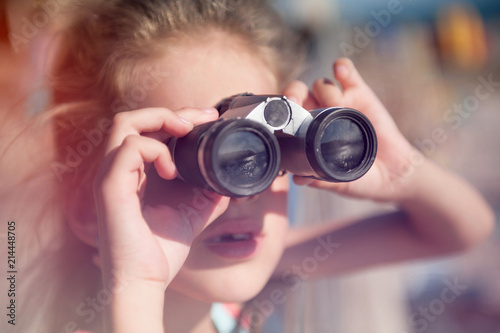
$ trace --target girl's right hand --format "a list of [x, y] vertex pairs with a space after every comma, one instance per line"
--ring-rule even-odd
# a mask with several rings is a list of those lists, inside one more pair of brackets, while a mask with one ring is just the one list
[[[153, 162], [159, 176], [168, 180], [174, 179], [177, 173], [167, 146], [160, 141], [172, 136], [185, 136], [196, 124], [216, 120], [218, 116], [216, 109], [205, 109], [185, 108], [175, 112], [162, 108], [149, 108], [119, 113], [114, 118], [103, 161], [94, 183], [94, 189], [99, 227], [100, 260], [103, 273], [104, 282], [125, 285], [125, 292], [113, 296], [114, 301], [118, 300], [118, 304], [110, 304], [122, 308], [127, 314], [128, 302], [139, 302], [143, 297], [145, 303], [151, 304], [146, 295], [152, 290], [159, 302], [163, 300], [163, 292], [182, 266], [188, 254], [193, 239], [210, 223], [226, 210], [230, 198], [214, 195], [206, 196], [208, 204], [195, 208], [196, 216], [183, 214], [179, 205], [169, 206], [167, 202], [150, 206], [144, 202], [144, 191], [147, 178], [147, 170]], [[115, 323], [110, 331], [118, 332], [133, 331], [133, 325], [120, 330], [114, 325], [127, 318], [118, 319], [113, 313], [111, 321]], [[187, 196], [185, 204], [192, 207]], [[146, 318], [141, 318], [142, 325]]]

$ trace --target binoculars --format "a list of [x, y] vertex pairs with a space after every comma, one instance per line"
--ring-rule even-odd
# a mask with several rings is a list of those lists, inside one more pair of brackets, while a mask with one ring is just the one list
[[310, 112], [281, 95], [263, 95], [241, 94], [224, 99], [216, 106], [220, 115], [218, 120], [196, 126], [192, 131], [182, 138], [171, 138], [167, 143], [178, 171], [179, 178], [193, 185], [207, 189], [225, 196], [240, 197], [255, 195], [269, 187], [281, 170], [293, 174], [331, 182], [348, 182], [359, 178], [367, 172], [374, 162], [377, 148], [376, 134], [370, 121], [360, 112], [351, 108], [334, 107], [317, 109]]

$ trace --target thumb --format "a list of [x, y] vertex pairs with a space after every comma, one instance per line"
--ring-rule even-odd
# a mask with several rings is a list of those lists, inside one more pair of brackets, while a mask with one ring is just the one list
[[293, 180], [296, 185], [302, 186], [306, 185], [315, 188], [329, 190], [344, 195], [348, 193], [350, 184], [349, 182], [330, 182], [322, 181], [307, 177], [303, 177], [294, 175]]

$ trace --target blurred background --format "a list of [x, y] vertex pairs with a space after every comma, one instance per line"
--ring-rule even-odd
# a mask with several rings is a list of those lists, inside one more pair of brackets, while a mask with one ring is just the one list
[[[294, 28], [301, 32], [308, 44], [309, 65], [302, 78], [310, 85], [317, 77], [332, 77], [331, 65], [336, 58], [344, 56], [352, 59], [367, 82], [386, 105], [406, 137], [428, 157], [462, 175], [479, 189], [500, 216], [500, 55], [500, 2], [493, 0], [468, 1], [428, 0], [307, 0], [297, 1], [271, 0]], [[327, 280], [308, 282], [293, 295], [294, 302], [287, 304], [279, 315], [286, 319], [269, 322], [268, 327], [285, 322], [284, 332], [401, 333], [500, 333], [500, 237], [498, 229], [490, 240], [478, 248], [465, 254], [374, 269]], [[349, 200], [312, 189], [294, 188], [293, 202], [291, 212], [296, 224], [316, 223], [325, 219], [376, 213], [392, 207], [380, 207], [368, 202]], [[441, 130], [447, 139], [439, 140], [432, 134]], [[319, 201], [321, 209], [316, 209]]]
[[[332, 77], [331, 66], [336, 58], [344, 56], [352, 59], [365, 79], [386, 105], [407, 138], [428, 157], [464, 176], [478, 188], [500, 215], [500, 39], [500, 2], [496, 0], [465, 1], [429, 0], [267, 0], [277, 8], [292, 27], [301, 33], [308, 46], [308, 64], [302, 78], [309, 85], [318, 77]], [[500, 235], [497, 230], [489, 241], [473, 251], [456, 256], [379, 268], [321, 281], [309, 281], [287, 298], [290, 302], [276, 309], [266, 324], [265, 331], [274, 332], [407, 333], [500, 333]], [[49, 100], [50, 94], [42, 76], [50, 69], [53, 32], [64, 18], [58, 16], [59, 6], [70, 1], [40, 0], [10, 1], [0, 0], [0, 102], [4, 111], [19, 97], [26, 97], [20, 118], [42, 112]], [[392, 208], [349, 199], [311, 189], [293, 188], [291, 215], [295, 224], [317, 223], [326, 219], [375, 213]], [[436, 130], [444, 132], [446, 139], [437, 140], [434, 134]]]

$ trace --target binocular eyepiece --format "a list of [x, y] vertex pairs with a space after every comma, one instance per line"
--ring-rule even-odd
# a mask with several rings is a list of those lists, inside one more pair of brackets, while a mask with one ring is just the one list
[[297, 104], [280, 95], [263, 95], [241, 94], [222, 100], [217, 106], [220, 116], [218, 120], [196, 126], [192, 131], [182, 138], [173, 138], [167, 143], [169, 147], [180, 178], [189, 183], [231, 197], [252, 196], [267, 189], [281, 170], [297, 175], [333, 182], [348, 182], [359, 178], [367, 172], [375, 160], [377, 145], [376, 134], [370, 121], [360, 112], [353, 109], [337, 107], [317, 109], [309, 112]]

